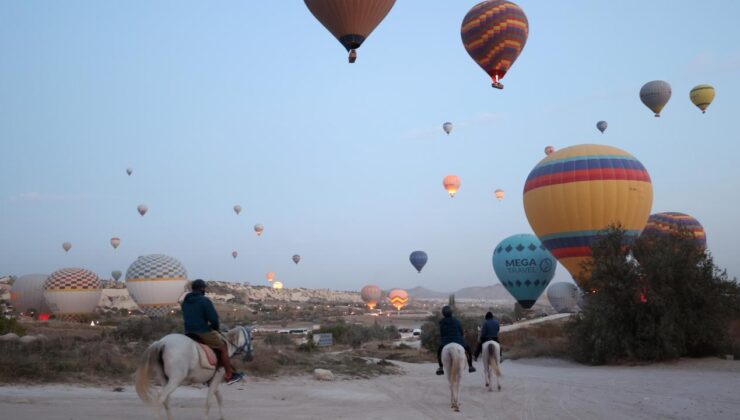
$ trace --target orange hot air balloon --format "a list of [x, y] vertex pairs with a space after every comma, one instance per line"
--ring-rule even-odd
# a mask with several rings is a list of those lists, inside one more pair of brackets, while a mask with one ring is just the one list
[[579, 145], [558, 150], [541, 161], [530, 173], [524, 187], [524, 208], [532, 229], [544, 245], [570, 273], [578, 284], [590, 274], [583, 271], [582, 263], [591, 259], [591, 245], [610, 224], [620, 224], [626, 230], [626, 240], [631, 241], [638, 237], [646, 225], [652, 204], [653, 192], [650, 177], [646, 169], [635, 157], [624, 151], [614, 147], [602, 145]]
[[454, 198], [461, 185], [461, 181], [459, 177], [455, 175], [449, 175], [444, 178], [443, 183], [445, 190], [449, 193], [450, 197]]
[[500, 189], [496, 189], [494, 193], [495, 197], [498, 201], [502, 201], [504, 199], [505, 195], [505, 194], [504, 190]]
[[396, 0], [304, 0], [307, 7], [319, 22], [336, 37], [349, 53], [349, 62], [354, 63], [357, 56], [356, 50], [360, 47], [373, 30], [379, 25], [394, 5]]
[[407, 305], [409, 299], [408, 294], [405, 290], [401, 289], [392, 289], [388, 295], [388, 299], [392, 305], [399, 311]]
[[372, 285], [365, 285], [361, 290], [361, 298], [371, 310], [375, 308], [377, 304], [381, 299], [382, 295], [381, 289], [378, 286]]
[[266, 275], [267, 280], [270, 282], [272, 282], [273, 281], [275, 276], [275, 272], [268, 272]]

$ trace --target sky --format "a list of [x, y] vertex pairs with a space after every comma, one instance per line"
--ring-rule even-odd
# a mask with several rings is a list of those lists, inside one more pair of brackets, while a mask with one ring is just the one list
[[[543, 148], [595, 143], [613, 145], [634, 154], [649, 171], [655, 192], [652, 212], [677, 211], [691, 214], [703, 224], [714, 261], [732, 276], [740, 274], [737, 251], [740, 168], [736, 163], [740, 148], [734, 123], [740, 109], [739, 1], [519, 1], [529, 20], [530, 34], [524, 50], [504, 79], [505, 90], [492, 89], [487, 75], [470, 59], [460, 40], [460, 23], [474, 1], [400, 0], [359, 50], [356, 64], [347, 64], [347, 53], [300, 1], [112, 1], [0, 1], [0, 274], [49, 273], [63, 267], [87, 267], [106, 279], [112, 270], [124, 270], [140, 255], [163, 252], [182, 261], [191, 277], [266, 284], [265, 273], [272, 270], [286, 286], [354, 290], [370, 283], [385, 288], [422, 286], [442, 292], [497, 283], [490, 259], [494, 247], [508, 235], [531, 232], [521, 201], [525, 177], [544, 156]], [[641, 85], [656, 78], [670, 82], [674, 95], [658, 119], [641, 104], [638, 94]], [[708, 82], [717, 89], [717, 97], [704, 116], [688, 99], [691, 87]], [[430, 260], [420, 275], [411, 267], [407, 256], [415, 249], [426, 250]], [[441, 185], [447, 174], [460, 175], [463, 187], [452, 200]], [[603, 136], [594, 126], [599, 119], [610, 123]], [[569, 281], [570, 275], [559, 265], [556, 280]], [[447, 137], [440, 126], [453, 121], [455, 130]], [[492, 195], [497, 187], [507, 191], [500, 203]], [[122, 238], [117, 251], [108, 244], [113, 235]], [[261, 238], [252, 229], [257, 222], [266, 226]], [[150, 207], [144, 218], [137, 213], [139, 203]], [[236, 203], [244, 208], [238, 217], [231, 209]], [[74, 245], [67, 254], [61, 247], [66, 240]], [[303, 256], [299, 265], [290, 261], [293, 254]]]

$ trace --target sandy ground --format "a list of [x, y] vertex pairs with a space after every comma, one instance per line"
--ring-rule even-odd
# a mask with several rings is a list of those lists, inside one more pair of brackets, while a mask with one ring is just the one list
[[[404, 375], [386, 376], [368, 380], [338, 380], [334, 382], [318, 382], [309, 377], [295, 377], [272, 380], [249, 379], [245, 382], [223, 388], [225, 399], [225, 416], [231, 419], [468, 419], [740, 419], [740, 362], [715, 359], [689, 360], [643, 367], [588, 367], [553, 359], [532, 359], [503, 362], [503, 391], [490, 393], [484, 390], [481, 373], [465, 374], [461, 393], [462, 411], [454, 414], [449, 407], [449, 391], [444, 377], [434, 376], [434, 364], [399, 364], [405, 371]], [[0, 419], [153, 419], [152, 411], [143, 405], [129, 386], [122, 392], [114, 392], [111, 387], [100, 388], [54, 385], [29, 387], [13, 386], [0, 387]], [[175, 392], [172, 406], [175, 419], [202, 419], [205, 390], [186, 387]], [[217, 411], [212, 411], [210, 419], [217, 418]]]

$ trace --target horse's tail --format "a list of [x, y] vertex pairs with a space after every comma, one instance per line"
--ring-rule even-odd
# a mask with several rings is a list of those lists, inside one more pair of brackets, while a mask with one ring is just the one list
[[497, 377], [501, 377], [501, 372], [499, 366], [499, 358], [497, 353], [498, 351], [498, 347], [494, 341], [489, 346], [488, 344], [489, 365], [494, 372]]
[[[450, 378], [454, 381], [459, 381], [461, 375], [460, 368], [461, 363], [455, 355], [459, 356], [452, 347], [450, 350], [448, 353], [448, 357], [450, 368]], [[464, 351], [463, 354], [464, 356]]]
[[151, 377], [153, 372], [159, 376], [164, 376], [160, 362], [161, 353], [165, 345], [160, 341], [156, 341], [147, 348], [143, 356], [143, 362], [138, 368], [135, 374], [135, 389], [141, 400], [148, 404], [152, 404], [154, 395], [151, 386]]

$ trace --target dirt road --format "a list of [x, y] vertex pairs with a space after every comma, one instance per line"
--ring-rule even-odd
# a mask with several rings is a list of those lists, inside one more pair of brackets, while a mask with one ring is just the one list
[[[334, 382], [318, 382], [309, 377], [282, 378], [274, 380], [249, 379], [243, 383], [223, 388], [225, 399], [225, 414], [227, 419], [398, 419], [674, 419], [740, 419], [740, 399], [737, 394], [740, 383], [740, 362], [713, 359], [689, 360], [643, 367], [586, 367], [551, 358], [503, 362], [503, 391], [490, 393], [484, 390], [481, 373], [465, 374], [461, 393], [462, 411], [454, 414], [449, 407], [449, 392], [445, 379], [434, 375], [435, 365], [398, 363], [405, 371], [404, 375], [386, 376], [368, 380], [338, 380]], [[141, 403], [130, 386], [122, 392], [113, 392], [112, 387], [98, 388], [55, 385], [26, 387], [0, 386], [0, 419], [79, 419], [153, 419], [153, 413]], [[183, 388], [174, 393], [173, 405], [175, 419], [201, 419], [205, 389]], [[209, 418], [218, 418], [215, 409]]]

